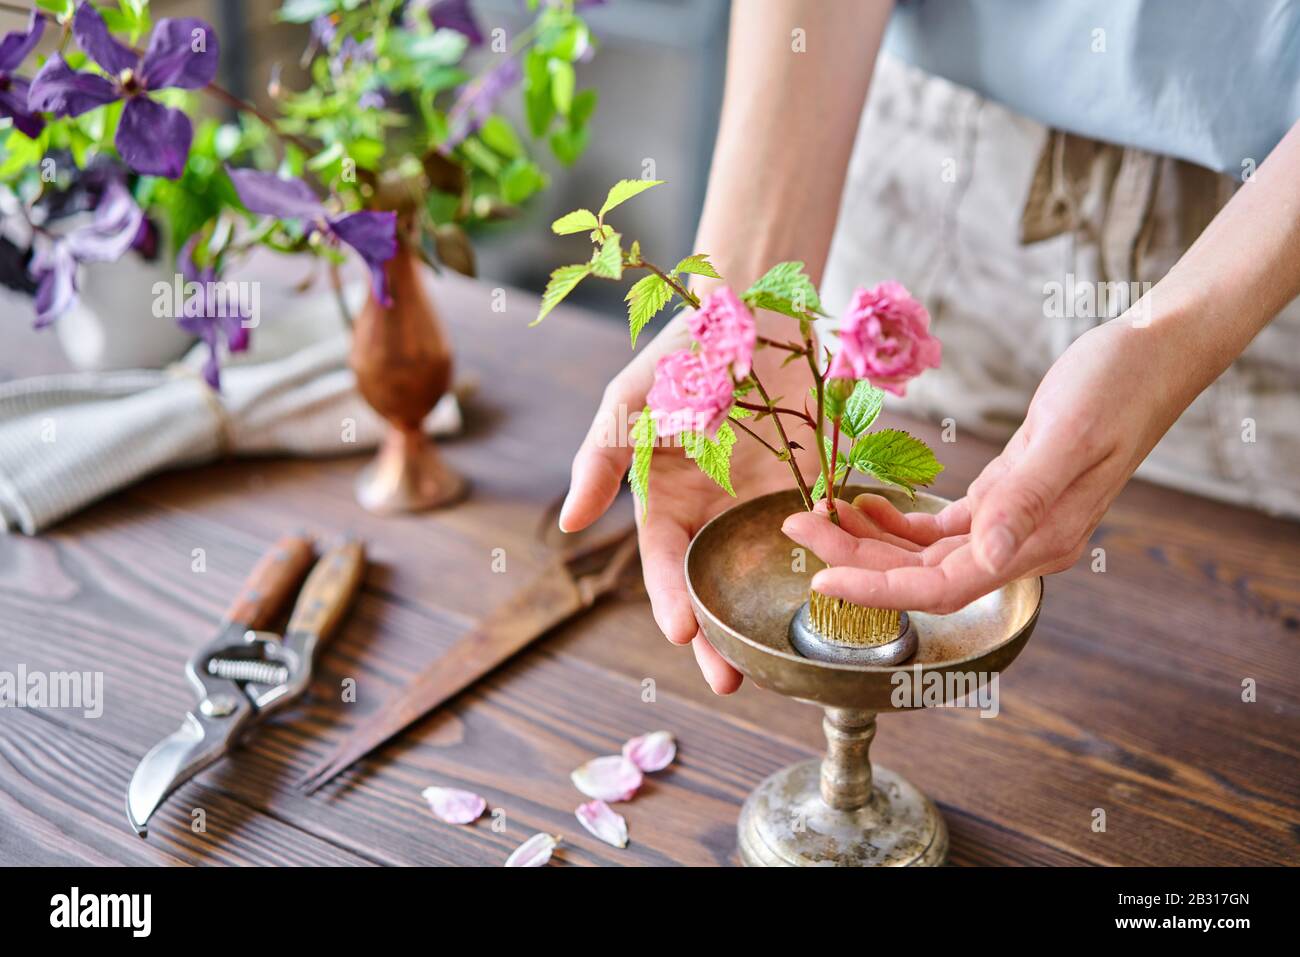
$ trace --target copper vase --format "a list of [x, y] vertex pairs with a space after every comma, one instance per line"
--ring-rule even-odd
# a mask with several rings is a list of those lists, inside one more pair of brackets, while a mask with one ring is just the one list
[[371, 291], [355, 322], [349, 361], [362, 397], [390, 424], [376, 457], [359, 475], [356, 486], [357, 499], [364, 508], [379, 514], [395, 514], [435, 508], [456, 501], [466, 490], [466, 481], [444, 463], [422, 426], [424, 418], [451, 386], [453, 362], [449, 340], [422, 279], [420, 259], [400, 238], [398, 252], [385, 266], [391, 305], [384, 306]]

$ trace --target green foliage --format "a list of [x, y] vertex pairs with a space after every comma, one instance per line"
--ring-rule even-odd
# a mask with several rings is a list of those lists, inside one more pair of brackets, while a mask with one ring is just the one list
[[629, 290], [625, 298], [627, 304], [632, 347], [635, 348], [639, 334], [655, 315], [662, 310], [672, 298], [673, 292], [668, 283], [658, 275], [652, 273], [637, 281]]
[[555, 220], [551, 227], [553, 232], [558, 235], [568, 235], [591, 230], [598, 227], [599, 223], [595, 214], [586, 209], [578, 209]]
[[633, 493], [641, 508], [642, 518], [646, 515], [648, 508], [648, 494], [650, 469], [656, 438], [656, 428], [647, 405], [637, 418], [630, 435], [634, 445], [633, 461], [628, 474], [628, 480]]
[[815, 286], [804, 271], [804, 263], [796, 261], [780, 263], [773, 267], [740, 297], [752, 308], [773, 311], [802, 320], [809, 315], [821, 314], [821, 305]]
[[884, 429], [861, 437], [855, 442], [849, 454], [849, 461], [853, 468], [872, 475], [881, 481], [904, 489], [910, 496], [914, 496], [915, 485], [928, 486], [943, 469], [931, 450], [924, 442], [904, 431], [893, 429]]
[[643, 192], [664, 182], [660, 180], [626, 179], [618, 182], [609, 190], [605, 201], [598, 212], [598, 217], [602, 223], [605, 214], [630, 199]]
[[592, 271], [591, 263], [562, 266], [553, 271], [543, 293], [541, 306], [538, 316], [530, 325], [537, 325]]
[[860, 380], [856, 384], [853, 392], [846, 401], [844, 413], [841, 422], [841, 431], [852, 438], [864, 435], [874, 422], [882, 408], [884, 393], [872, 386], [865, 380]]
[[735, 430], [725, 421], [719, 426], [715, 440], [706, 435], [695, 431], [681, 433], [683, 448], [687, 457], [695, 461], [700, 470], [731, 496], [735, 496], [730, 477], [730, 461], [736, 440]]
[[598, 277], [617, 280], [622, 278], [623, 266], [623, 257], [620, 234], [615, 232], [608, 235], [595, 252], [590, 263], [592, 274]]
[[693, 254], [680, 261], [673, 269], [673, 274], [694, 274], [716, 279], [722, 278], [710, 262], [707, 254]]

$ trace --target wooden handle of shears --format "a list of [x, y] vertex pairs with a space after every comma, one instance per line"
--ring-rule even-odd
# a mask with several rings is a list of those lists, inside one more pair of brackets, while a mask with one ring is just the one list
[[304, 632], [324, 639], [336, 626], [348, 607], [362, 580], [365, 564], [364, 549], [360, 542], [348, 541], [331, 549], [323, 555], [309, 575], [292, 613], [286, 633]]
[[242, 624], [253, 630], [267, 630], [277, 614], [297, 588], [315, 558], [312, 540], [301, 533], [281, 538], [257, 563], [245, 581], [239, 594], [226, 612], [225, 620]]

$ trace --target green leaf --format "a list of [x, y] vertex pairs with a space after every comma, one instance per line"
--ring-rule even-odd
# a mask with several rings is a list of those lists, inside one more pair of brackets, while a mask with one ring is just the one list
[[618, 182], [609, 190], [607, 197], [597, 215], [602, 218], [606, 213], [644, 191], [658, 185], [663, 184], [662, 180], [626, 179]]
[[525, 158], [520, 158], [511, 162], [501, 174], [499, 182], [502, 201], [511, 205], [519, 205], [546, 186], [546, 178], [539, 166]]
[[74, 6], [74, 0], [37, 0], [36, 6], [53, 14], [60, 19], [65, 19], [73, 14]]
[[590, 263], [590, 269], [593, 275], [601, 278], [614, 279], [621, 279], [623, 270], [622, 257], [622, 251], [620, 242], [621, 236], [616, 232], [609, 235], [594, 254]]
[[728, 413], [729, 417], [733, 420], [741, 420], [755, 416], [755, 412], [749, 409], [741, 407], [740, 405], [734, 405]]
[[709, 261], [707, 254], [695, 254], [684, 259], [674, 267], [673, 274], [685, 273], [705, 276], [710, 278], [721, 279], [720, 275]]
[[551, 83], [547, 56], [539, 50], [532, 49], [525, 60], [524, 95], [525, 112], [530, 132], [533, 137], [541, 137], [546, 134], [554, 116], [555, 110], [550, 87]]
[[568, 235], [597, 228], [599, 224], [595, 214], [585, 208], [573, 211], [555, 220], [551, 226], [553, 232], [558, 235]]
[[559, 59], [552, 59], [549, 64], [551, 97], [557, 112], [563, 116], [569, 115], [573, 102], [576, 83], [576, 77], [574, 68], [570, 62]]
[[647, 405], [636, 420], [630, 436], [634, 444], [634, 452], [632, 464], [628, 474], [628, 481], [636, 500], [640, 503], [643, 519], [648, 509], [648, 489], [650, 468], [656, 437], [656, 428]]
[[276, 16], [278, 20], [296, 23], [307, 23], [319, 17], [332, 13], [337, 5], [335, 0], [285, 0]]
[[672, 289], [664, 279], [655, 274], [650, 274], [637, 281], [629, 290], [625, 298], [628, 305], [628, 313], [632, 347], [635, 348], [639, 334], [651, 320], [670, 300], [673, 294]]
[[682, 433], [683, 448], [687, 457], [695, 461], [700, 470], [712, 479], [731, 496], [736, 497], [730, 478], [730, 459], [736, 440], [736, 435], [729, 423], [723, 422], [718, 429], [716, 439], [711, 439], [702, 433], [693, 431]]
[[867, 430], [874, 422], [881, 410], [884, 392], [872, 386], [865, 380], [860, 380], [846, 402], [844, 414], [841, 420], [841, 431], [854, 438], [865, 434]]
[[510, 123], [500, 116], [493, 115], [484, 120], [478, 131], [479, 136], [485, 144], [497, 152], [511, 159], [522, 157], [524, 153], [524, 148]]
[[914, 496], [914, 485], [929, 485], [943, 469], [931, 450], [924, 442], [904, 431], [893, 429], [885, 429], [860, 437], [855, 443], [849, 455], [850, 464], [858, 470], [872, 475], [883, 482], [903, 488], [910, 496]]
[[741, 297], [753, 308], [770, 310], [801, 319], [805, 313], [821, 313], [821, 305], [815, 286], [803, 270], [804, 263], [796, 261], [777, 263]]
[[537, 325], [591, 272], [591, 263], [562, 266], [552, 272], [542, 297], [541, 307], [537, 317], [529, 326]]

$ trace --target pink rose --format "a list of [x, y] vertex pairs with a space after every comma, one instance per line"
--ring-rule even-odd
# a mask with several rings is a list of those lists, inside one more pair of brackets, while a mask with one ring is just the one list
[[861, 286], [855, 291], [848, 312], [839, 330], [840, 348], [833, 358], [828, 374], [829, 378], [868, 379], [872, 385], [900, 396], [905, 395], [906, 382], [928, 368], [940, 366], [941, 342], [929, 334], [930, 316], [924, 307], [898, 282], [886, 280], [871, 290]]
[[659, 434], [667, 435], [685, 431], [700, 431], [713, 438], [734, 402], [734, 388], [730, 373], [725, 366], [708, 360], [703, 355], [684, 348], [661, 358], [656, 366], [654, 383], [647, 396], [647, 402]]
[[691, 334], [700, 345], [707, 360], [718, 365], [730, 366], [737, 379], [743, 379], [750, 373], [756, 341], [756, 324], [753, 315], [728, 287], [720, 287], [705, 298], [698, 309], [689, 318], [688, 323]]

